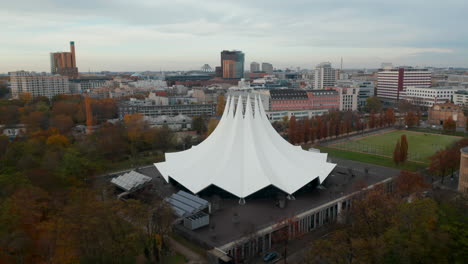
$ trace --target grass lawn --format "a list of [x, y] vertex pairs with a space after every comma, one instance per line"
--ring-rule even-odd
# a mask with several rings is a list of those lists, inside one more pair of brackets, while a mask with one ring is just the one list
[[451, 144], [461, 139], [461, 137], [450, 136], [446, 135], [434, 134], [402, 130], [396, 130], [387, 133], [369, 136], [356, 139], [329, 146], [329, 147], [342, 149], [346, 150], [386, 156], [392, 158], [394, 148], [397, 141], [403, 134], [406, 134], [408, 143], [408, 160], [413, 161], [428, 163], [428, 157], [435, 153], [438, 150], [442, 149]]
[[357, 161], [367, 163], [388, 167], [390, 167], [404, 170], [415, 171], [425, 168], [428, 164], [412, 162], [408, 161], [401, 165], [396, 165], [391, 158], [383, 157], [370, 154], [360, 153], [344, 150], [334, 148], [319, 146], [318, 147], [322, 152], [327, 153], [331, 156], [339, 158]]
[[172, 264], [182, 264], [187, 263], [187, 261], [184, 256], [181, 256], [183, 255], [176, 253], [178, 254], [176, 254], [172, 256], [168, 256], [164, 257], [163, 262], [163, 263]]

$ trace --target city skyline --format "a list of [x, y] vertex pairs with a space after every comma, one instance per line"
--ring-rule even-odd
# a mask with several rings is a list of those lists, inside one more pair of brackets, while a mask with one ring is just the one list
[[378, 68], [382, 62], [388, 61], [398, 65], [449, 67], [468, 67], [468, 36], [458, 33], [459, 25], [467, 24], [468, 20], [464, 15], [468, 9], [463, 1], [456, 0], [443, 2], [427, 1], [393, 1], [388, 3], [368, 1], [307, 1], [299, 0], [291, 2], [277, 1], [203, 1], [180, 0], [176, 3], [141, 0], [128, 3], [112, 1], [68, 1], [48, 0], [39, 2], [28, 0], [21, 2], [6, 2], [0, 12], [0, 20], [4, 26], [0, 46], [0, 73], [18, 70], [50, 71], [49, 53], [66, 49], [69, 40], [76, 41], [77, 65], [82, 72], [93, 71], [195, 70], [207, 63], [214, 67], [219, 66], [219, 52], [223, 50], [239, 50], [245, 53], [245, 66], [254, 61], [260, 62], [267, 61], [279, 69], [291, 66], [312, 69], [321, 61], [330, 61], [335, 68], [339, 68], [340, 58], [344, 57], [344, 68]]

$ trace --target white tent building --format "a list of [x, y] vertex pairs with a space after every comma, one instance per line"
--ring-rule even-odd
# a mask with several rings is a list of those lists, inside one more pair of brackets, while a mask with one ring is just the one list
[[268, 186], [272, 185], [290, 195], [318, 177], [320, 185], [334, 168], [337, 164], [327, 163], [327, 153], [307, 152], [299, 146], [292, 145], [281, 137], [274, 129], [267, 118], [262, 104], [256, 96], [253, 103], [248, 96], [245, 106], [245, 113], [242, 97], [228, 97], [223, 115], [217, 127], [208, 138], [198, 145], [186, 151], [165, 154], [166, 161], [154, 164], [167, 182], [171, 178], [196, 194], [208, 187], [214, 185], [242, 199]]

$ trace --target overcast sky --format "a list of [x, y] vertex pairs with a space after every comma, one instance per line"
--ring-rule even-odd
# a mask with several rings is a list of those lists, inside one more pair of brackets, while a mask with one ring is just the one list
[[0, 72], [19, 70], [50, 71], [49, 53], [55, 51], [68, 51], [70, 39], [76, 42], [77, 64], [81, 72], [108, 70], [114, 71], [181, 70], [197, 69], [207, 62], [213, 68], [219, 64], [220, 51], [224, 49], [238, 49], [246, 54], [246, 70], [252, 61], [273, 63], [275, 68], [294, 67], [311, 68], [321, 61], [330, 61], [338, 68], [341, 55], [344, 61], [344, 68], [378, 68], [381, 62], [392, 62], [397, 65], [430, 66], [468, 66], [468, 5], [465, 0], [397, 0], [387, 1], [365, 0], [235, 0], [231, 1], [213, 0], [26, 0], [20, 1], [0, 0]]

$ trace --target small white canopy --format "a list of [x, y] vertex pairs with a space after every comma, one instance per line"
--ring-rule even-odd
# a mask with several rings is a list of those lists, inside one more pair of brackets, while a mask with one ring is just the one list
[[[185, 151], [165, 154], [166, 161], [154, 164], [167, 182], [172, 178], [195, 194], [210, 186], [214, 185], [240, 198], [244, 198], [270, 185], [274, 186], [288, 194], [292, 194], [308, 183], [317, 178], [321, 184], [337, 164], [327, 163], [327, 153], [318, 153], [305, 151], [299, 146], [292, 145], [281, 137], [274, 129], [267, 118], [260, 99], [255, 96], [253, 105], [249, 96], [246, 101], [245, 113], [242, 97], [235, 98], [228, 97], [223, 115], [217, 127], [210, 136], [197, 146]], [[237, 108], [235, 102], [237, 98]]]

